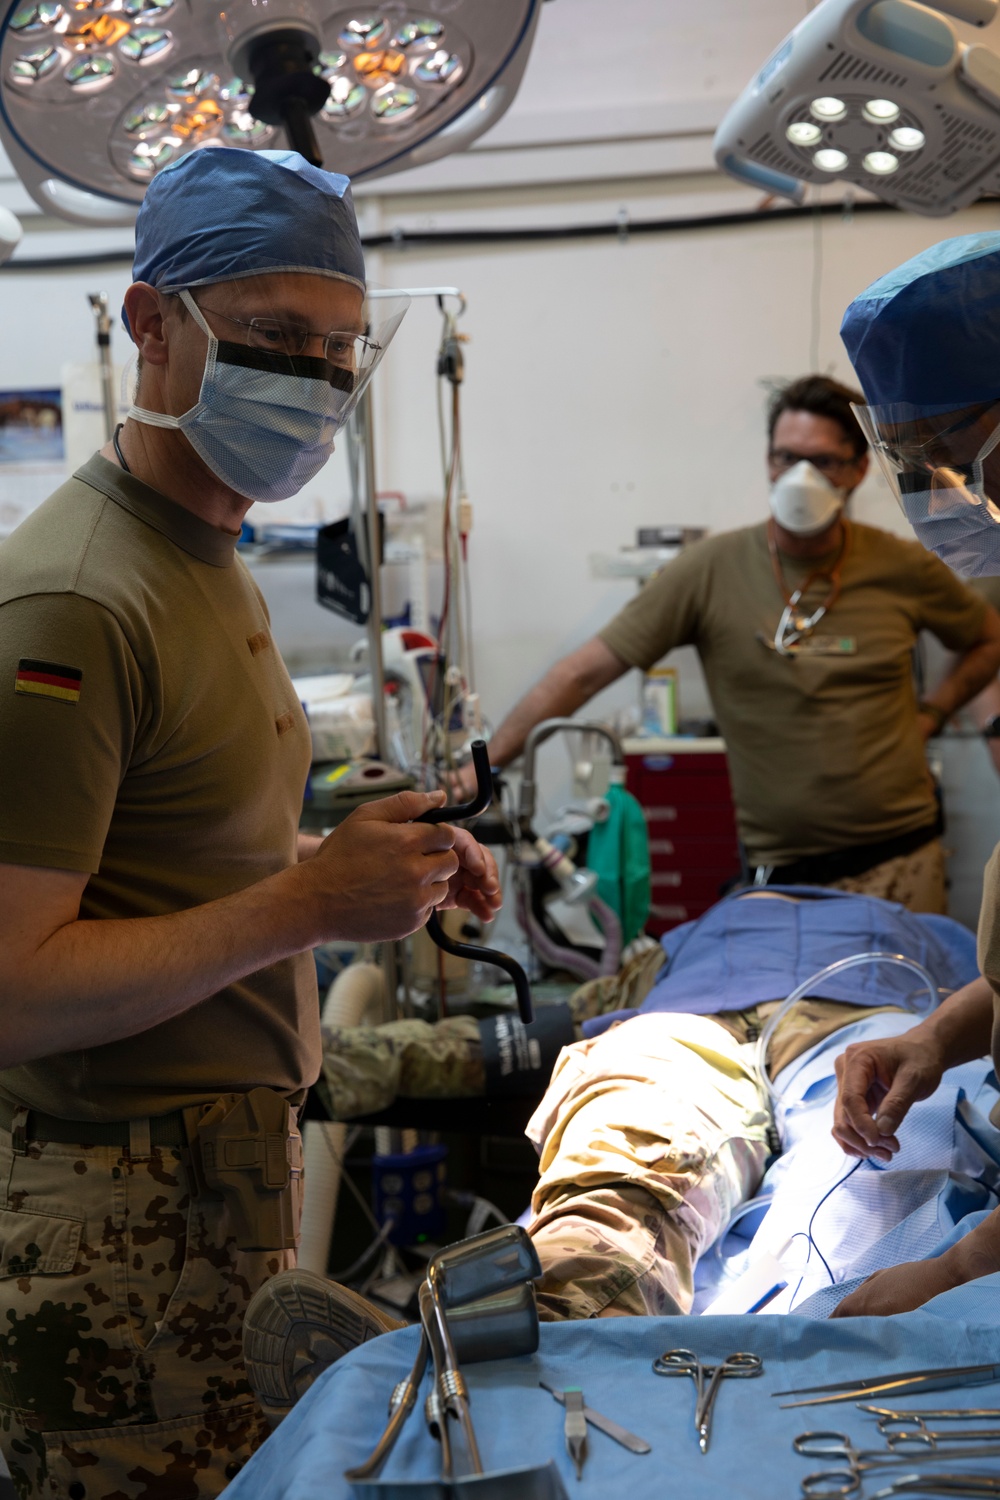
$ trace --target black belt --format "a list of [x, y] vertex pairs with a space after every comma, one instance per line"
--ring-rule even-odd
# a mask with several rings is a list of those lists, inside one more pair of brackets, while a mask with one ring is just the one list
[[[132, 1129], [130, 1121], [95, 1122], [66, 1120], [31, 1110], [28, 1114], [25, 1136], [28, 1140], [65, 1144], [128, 1147]], [[150, 1144], [154, 1147], [180, 1148], [187, 1143], [182, 1112], [176, 1111], [163, 1116], [149, 1117]], [[10, 1132], [16, 1107], [8, 1101], [0, 1099], [0, 1128]]]
[[758, 866], [758, 884], [773, 885], [824, 885], [858, 876], [888, 861], [914, 852], [940, 836], [942, 828], [939, 820], [933, 824], [887, 840], [803, 858], [783, 866]]

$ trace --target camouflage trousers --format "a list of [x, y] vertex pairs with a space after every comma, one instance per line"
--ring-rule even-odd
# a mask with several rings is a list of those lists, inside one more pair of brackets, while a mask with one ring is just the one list
[[894, 901], [916, 912], [947, 914], [946, 862], [944, 849], [939, 839], [933, 839], [913, 852], [886, 861], [859, 875], [830, 883], [833, 889]]
[[16, 1114], [12, 1134], [0, 1130], [0, 1444], [21, 1500], [197, 1500], [218, 1495], [268, 1434], [268, 1424], [254, 1401], [242, 1361], [241, 1328], [247, 1302], [265, 1280], [294, 1262], [294, 1252], [237, 1252], [223, 1201], [193, 1197], [179, 1151], [159, 1148], [137, 1158], [119, 1148], [23, 1141], [24, 1112]]
[[768, 1153], [766, 1136], [771, 1116], [750, 1062], [749, 1049], [710, 1017], [656, 1012], [641, 1016], [561, 1051], [548, 1090], [526, 1130], [541, 1156], [529, 1227], [544, 1273], [538, 1285], [540, 1316], [545, 1320], [687, 1312], [692, 1304], [694, 1263], [719, 1235], [735, 1208], [758, 1188]]

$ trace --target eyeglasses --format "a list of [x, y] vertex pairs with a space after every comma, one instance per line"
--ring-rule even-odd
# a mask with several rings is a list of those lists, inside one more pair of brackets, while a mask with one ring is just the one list
[[334, 331], [325, 334], [317, 333], [298, 323], [276, 319], [256, 318], [247, 321], [202, 305], [201, 311], [243, 328], [250, 347], [289, 357], [301, 356], [312, 339], [322, 340], [324, 358], [333, 366], [360, 374], [368, 370], [381, 352], [381, 346], [366, 335], [354, 332]]
[[825, 474], [841, 472], [857, 466], [863, 455], [853, 455], [847, 458], [834, 454], [800, 454], [787, 449], [777, 448], [769, 451], [768, 458], [772, 466], [780, 471], [786, 471], [803, 461], [809, 462], [821, 473]]

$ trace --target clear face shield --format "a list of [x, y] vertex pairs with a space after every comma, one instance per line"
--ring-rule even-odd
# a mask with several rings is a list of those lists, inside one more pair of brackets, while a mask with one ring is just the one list
[[196, 367], [203, 356], [199, 382], [192, 382], [185, 411], [163, 413], [134, 402], [128, 416], [144, 424], [180, 429], [211, 471], [237, 493], [255, 501], [282, 500], [299, 492], [319, 471], [331, 456], [337, 432], [346, 424], [385, 353], [410, 303], [405, 295], [379, 292], [369, 296], [353, 281], [299, 273], [280, 273], [192, 287], [178, 293], [197, 341]]
[[1000, 403], [999, 399], [930, 416], [908, 403], [890, 403], [879, 406], [854, 405], [853, 410], [899, 504], [921, 543], [964, 577], [1000, 574]]

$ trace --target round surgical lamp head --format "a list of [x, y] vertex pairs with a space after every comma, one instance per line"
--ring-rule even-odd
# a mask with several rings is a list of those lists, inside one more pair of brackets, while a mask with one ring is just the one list
[[186, 152], [222, 145], [255, 149], [291, 146], [318, 164], [358, 180], [404, 169], [465, 148], [502, 115], [517, 93], [543, 0], [385, 0], [384, 5], [345, 5], [339, 0], [257, 0], [99, 0], [0, 0], [0, 139], [27, 189], [43, 209], [87, 224], [128, 222], [157, 172]]
[[0, 207], [0, 265], [9, 260], [19, 244], [22, 237], [22, 227], [16, 216], [6, 208]]

